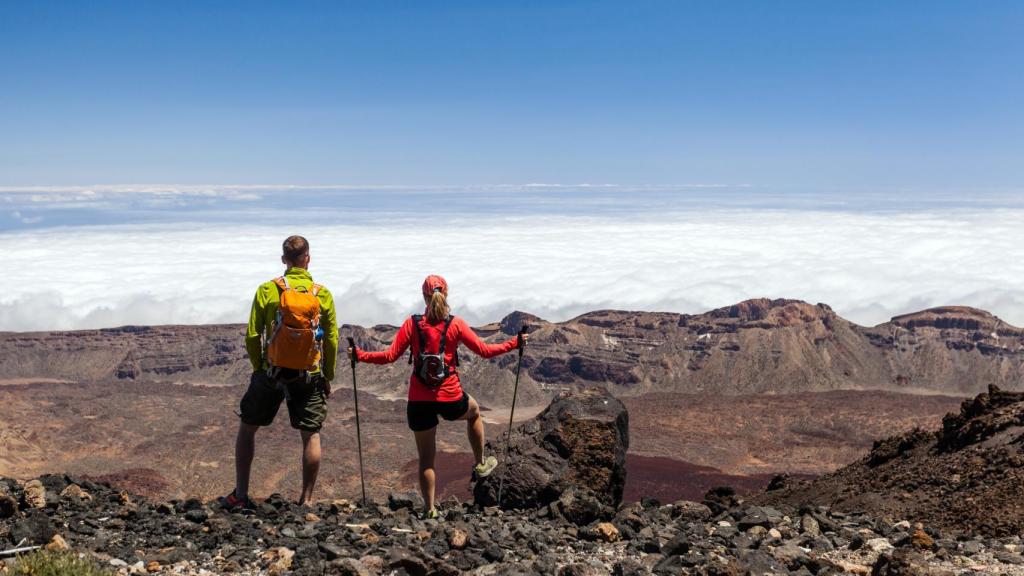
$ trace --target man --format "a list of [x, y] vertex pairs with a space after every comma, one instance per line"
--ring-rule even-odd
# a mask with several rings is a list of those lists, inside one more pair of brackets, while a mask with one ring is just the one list
[[326, 400], [330, 395], [337, 357], [338, 331], [333, 297], [326, 288], [314, 283], [308, 269], [310, 259], [308, 241], [300, 236], [291, 236], [284, 241], [282, 260], [286, 267], [284, 276], [264, 283], [258, 288], [252, 305], [245, 342], [253, 370], [249, 386], [240, 403], [240, 424], [236, 441], [236, 485], [232, 493], [219, 499], [223, 506], [230, 509], [254, 507], [248, 495], [251, 467], [255, 452], [255, 436], [259, 427], [272, 424], [283, 400], [287, 405], [291, 426], [300, 431], [303, 446], [302, 489], [298, 504], [310, 505], [321, 457], [319, 432], [327, 416]]

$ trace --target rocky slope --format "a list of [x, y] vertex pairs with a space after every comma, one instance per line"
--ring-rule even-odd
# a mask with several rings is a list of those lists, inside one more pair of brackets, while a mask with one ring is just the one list
[[1021, 535], [1024, 530], [1024, 394], [1001, 391], [993, 385], [988, 392], [963, 402], [959, 414], [949, 414], [943, 421], [941, 429], [933, 431], [917, 430], [876, 442], [870, 453], [857, 462], [809, 483], [796, 483], [768, 493], [760, 500], [774, 504], [787, 503], [792, 504], [813, 503], [832, 506], [838, 509], [865, 511], [876, 515], [904, 518], [955, 533], [979, 533], [997, 536]]
[[[581, 524], [561, 516], [550, 506], [527, 512], [484, 509], [450, 500], [443, 503], [441, 520], [419, 520], [410, 508], [411, 500], [398, 496], [363, 507], [342, 499], [302, 509], [275, 495], [251, 512], [231, 514], [198, 500], [152, 502], [102, 485], [63, 476], [46, 476], [23, 487], [6, 480], [0, 481], [0, 500], [0, 549], [36, 544], [58, 550], [68, 548], [122, 574], [171, 574], [424, 575], [493, 574], [595, 575], [690, 574], [719, 575], [812, 574], [820, 576], [847, 574], [1024, 574], [1020, 538], [950, 538], [939, 532], [898, 522], [812, 507], [791, 515], [769, 507], [752, 506], [730, 497], [726, 491], [712, 492], [704, 503], [682, 501], [664, 505], [652, 500], [627, 504]], [[0, 560], [0, 573], [17, 565], [15, 559]]]
[[[229, 513], [199, 499], [150, 501], [96, 482], [54, 474], [23, 483], [0, 478], [0, 554], [13, 547], [44, 546], [54, 550], [72, 550], [124, 574], [170, 573], [451, 575], [472, 574], [618, 575], [669, 574], [740, 575], [788, 574], [826, 576], [845, 574], [1024, 574], [1021, 537], [954, 537], [934, 526], [811, 505], [773, 507], [746, 503], [729, 488], [712, 489], [701, 502], [679, 501], [664, 505], [652, 498], [621, 504], [614, 487], [624, 471], [617, 455], [624, 452], [628, 436], [626, 411], [603, 391], [558, 397], [534, 426], [523, 426], [516, 441], [519, 460], [507, 469], [509, 485], [537, 497], [508, 510], [478, 502], [443, 501], [440, 520], [421, 520], [416, 516], [417, 498], [399, 494], [360, 506], [342, 499], [301, 508], [274, 494], [251, 511]], [[940, 439], [945, 450], [983, 442], [1016, 425], [1004, 397], [991, 394], [968, 406], [960, 417], [952, 417]], [[0, 572], [16, 567], [17, 559], [0, 563]], [[523, 490], [526, 485], [547, 486], [549, 490]], [[983, 413], [989, 426], [973, 425]], [[489, 496], [491, 483], [483, 482], [482, 494]], [[594, 468], [581, 475], [582, 463]], [[537, 475], [537, 467], [555, 473]]]
[[[899, 317], [875, 327], [861, 327], [842, 318], [824, 304], [813, 305], [799, 301], [759, 299], [696, 315], [610, 311], [592, 312], [566, 322], [552, 323], [519, 312], [476, 330], [491, 340], [511, 337], [523, 323], [530, 324], [534, 340], [525, 361], [521, 400], [527, 404], [542, 402], [556, 390], [603, 384], [620, 397], [656, 392], [736, 394], [822, 391], [841, 389], [878, 389], [970, 395], [981, 391], [988, 382], [1016, 390], [1024, 379], [1024, 332], [983, 311], [961, 307], [937, 308]], [[219, 384], [240, 384], [248, 371], [240, 326], [162, 326], [56, 333], [0, 333], [0, 371], [5, 379], [180, 381]], [[506, 405], [516, 359], [511, 355], [487, 361], [463, 353], [463, 368], [470, 391], [486, 404]], [[359, 373], [366, 390], [402, 398], [409, 367], [400, 361], [388, 367], [364, 367]], [[354, 336], [361, 347], [383, 349], [392, 340], [395, 326], [343, 327], [343, 334]], [[341, 361], [339, 379], [348, 380], [347, 364]]]

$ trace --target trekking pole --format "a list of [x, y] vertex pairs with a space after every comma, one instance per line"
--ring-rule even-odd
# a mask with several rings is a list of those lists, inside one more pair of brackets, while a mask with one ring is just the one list
[[349, 347], [352, 351], [350, 358], [350, 362], [352, 371], [352, 378], [355, 413], [355, 417], [357, 432], [357, 442], [359, 461], [361, 490], [362, 494], [362, 504], [365, 509], [366, 503], [366, 496], [364, 475], [363, 458], [361, 443], [361, 435], [358, 400], [358, 394], [356, 382], [356, 349], [353, 337], [347, 337]]
[[510, 413], [510, 417], [506, 442], [506, 457], [505, 462], [502, 467], [502, 471], [499, 486], [497, 501], [499, 507], [501, 504], [501, 499], [502, 491], [511, 451], [511, 437], [516, 400], [522, 362], [525, 346], [525, 342], [523, 338], [527, 330], [527, 325], [521, 327], [518, 336], [518, 357], [513, 397]]

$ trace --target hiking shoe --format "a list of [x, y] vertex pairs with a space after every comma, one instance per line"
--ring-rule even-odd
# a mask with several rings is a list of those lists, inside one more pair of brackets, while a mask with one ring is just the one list
[[421, 520], [435, 520], [439, 519], [439, 514], [436, 508], [431, 508], [430, 510], [426, 510], [421, 513]]
[[220, 497], [218, 499], [218, 503], [224, 508], [229, 511], [240, 510], [256, 510], [256, 505], [252, 500], [247, 497], [243, 498], [236, 497], [234, 490], [229, 495]]
[[497, 459], [493, 456], [488, 456], [483, 463], [475, 465], [473, 469], [474, 475], [478, 478], [483, 478], [489, 476], [494, 470], [498, 464]]

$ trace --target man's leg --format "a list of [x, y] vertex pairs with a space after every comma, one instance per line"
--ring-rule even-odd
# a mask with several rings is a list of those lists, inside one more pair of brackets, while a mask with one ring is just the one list
[[469, 399], [469, 406], [465, 414], [458, 419], [467, 421], [467, 434], [475, 459], [475, 464], [482, 464], [485, 438], [484, 424], [478, 404], [471, 396]]
[[248, 497], [251, 471], [255, 453], [255, 435], [260, 426], [271, 425], [282, 401], [283, 396], [270, 380], [265, 372], [259, 371], [252, 374], [248, 388], [240, 403], [240, 415], [241, 419], [236, 439], [235, 453], [236, 483], [234, 493], [236, 498], [244, 499]]
[[308, 505], [313, 503], [313, 493], [321, 462], [321, 442], [320, 431], [326, 419], [327, 413], [326, 397], [318, 382], [313, 381], [314, 388], [305, 388], [300, 384], [293, 384], [287, 406], [292, 427], [300, 431], [303, 446], [302, 461], [302, 490], [298, 501], [299, 505]]
[[244, 423], [240, 422], [236, 440], [235, 453], [236, 483], [234, 493], [237, 498], [247, 498], [248, 494], [252, 463], [255, 455], [255, 436], [259, 426]]
[[302, 466], [303, 479], [302, 492], [299, 501], [299, 505], [307, 505], [312, 504], [312, 497], [315, 484], [319, 472], [321, 457], [321, 445], [319, 432], [302, 430], [301, 435], [303, 445]]
[[425, 431], [418, 431], [414, 432], [418, 452], [419, 464], [419, 482], [421, 494], [425, 504], [425, 510], [429, 511], [434, 508], [435, 476], [434, 470], [436, 447], [435, 441], [436, 427]]

